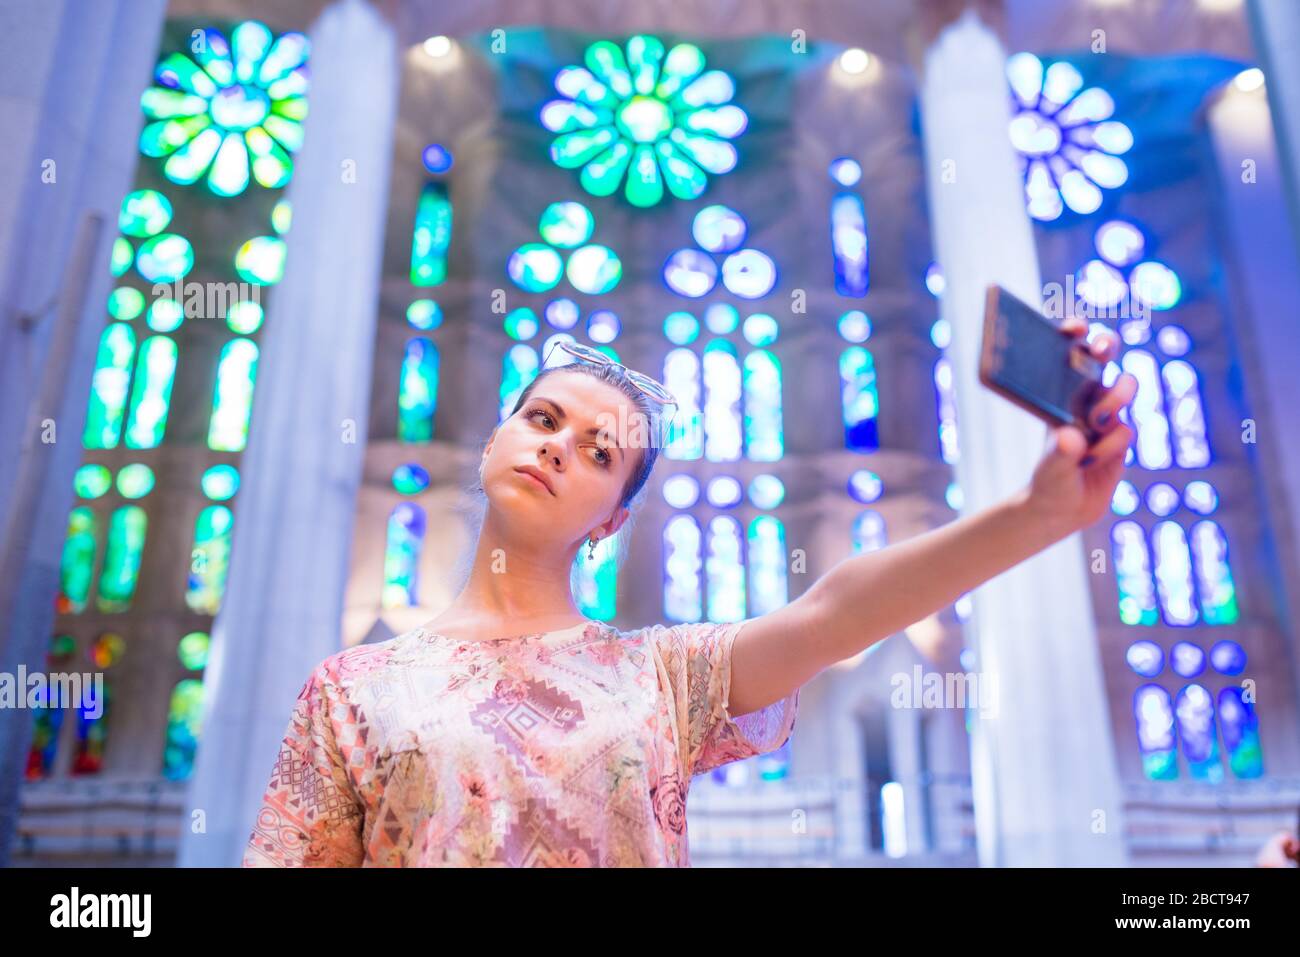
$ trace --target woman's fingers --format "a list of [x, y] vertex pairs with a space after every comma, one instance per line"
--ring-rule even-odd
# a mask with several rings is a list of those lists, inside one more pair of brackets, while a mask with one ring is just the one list
[[1059, 327], [1062, 332], [1076, 338], [1086, 333], [1087, 329], [1087, 324], [1085, 320], [1076, 316], [1071, 316], [1064, 318]]
[[1104, 433], [1114, 427], [1119, 409], [1128, 404], [1136, 394], [1137, 386], [1137, 379], [1131, 373], [1122, 373], [1094, 404], [1089, 413], [1089, 421], [1094, 429]]
[[1089, 448], [1083, 463], [1088, 466], [1103, 465], [1118, 457], [1121, 461], [1135, 434], [1129, 426], [1119, 423]]
[[1090, 346], [1092, 355], [1099, 361], [1104, 363], [1114, 359], [1118, 352], [1119, 344], [1118, 336], [1112, 331], [1106, 330], [1095, 337]]

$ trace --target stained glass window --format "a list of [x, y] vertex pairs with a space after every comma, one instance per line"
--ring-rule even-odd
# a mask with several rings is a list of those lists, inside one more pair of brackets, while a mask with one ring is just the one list
[[97, 600], [98, 611], [110, 613], [128, 610], [135, 591], [147, 529], [147, 515], [140, 506], [123, 506], [114, 511], [110, 520], [104, 564], [101, 572]]
[[163, 173], [173, 182], [187, 186], [205, 177], [208, 188], [216, 195], [226, 197], [242, 194], [251, 178], [267, 189], [285, 186], [293, 172], [290, 153], [298, 151], [303, 141], [302, 121], [306, 115], [308, 40], [300, 33], [285, 33], [276, 39], [262, 23], [247, 20], [233, 29], [229, 41], [222, 32], [212, 28], [197, 31], [191, 47], [193, 58], [177, 51], [168, 55], [156, 66], [155, 84], [142, 95], [141, 106], [150, 121], [141, 132], [140, 149], [146, 156], [164, 158]]
[[196, 521], [186, 593], [186, 603], [191, 610], [202, 614], [215, 615], [219, 610], [227, 579], [233, 524], [233, 514], [227, 506], [213, 505], [202, 509]]
[[421, 287], [429, 287], [438, 285], [445, 281], [447, 273], [447, 253], [450, 245], [452, 226], [452, 208], [446, 185], [440, 182], [430, 182], [423, 187], [417, 207], [412, 243], [411, 264], [411, 284]]
[[89, 449], [116, 448], [120, 437], [127, 401], [131, 362], [135, 352], [135, 334], [127, 323], [116, 322], [109, 325], [101, 336], [95, 370], [93, 374], [90, 400], [83, 438], [83, 445]]
[[846, 447], [852, 451], [869, 452], [878, 449], [877, 420], [879, 403], [873, 357], [869, 351], [860, 346], [852, 346], [842, 352], [840, 358], [841, 398]]
[[180, 681], [173, 690], [169, 705], [163, 764], [163, 775], [170, 780], [186, 780], [191, 774], [196, 753], [202, 724], [204, 691], [202, 682], [198, 679], [188, 678]]
[[96, 519], [91, 507], [79, 506], [71, 510], [60, 566], [60, 590], [56, 606], [58, 613], [80, 613], [86, 608], [93, 575], [97, 546]]
[[403, 501], [392, 510], [388, 522], [384, 569], [383, 608], [413, 606], [418, 604], [418, 566], [424, 539], [426, 521], [424, 509]]
[[1178, 778], [1178, 771], [1174, 713], [1172, 702], [1168, 691], [1156, 684], [1146, 684], [1137, 689], [1133, 704], [1139, 748], [1142, 757], [1143, 771], [1147, 778], [1153, 780], [1172, 780]]
[[214, 400], [208, 435], [208, 444], [211, 449], [222, 451], [241, 451], [246, 445], [258, 359], [258, 346], [249, 339], [235, 338], [222, 348], [218, 365]]
[[140, 345], [129, 416], [126, 424], [125, 443], [127, 447], [139, 449], [155, 448], [162, 440], [166, 424], [177, 361], [177, 345], [168, 336], [156, 335], [148, 338]]
[[699, 198], [707, 184], [707, 174], [721, 175], [737, 165], [736, 149], [728, 142], [744, 131], [748, 120], [743, 110], [730, 103], [736, 88], [730, 76], [719, 70], [705, 70], [705, 57], [698, 47], [683, 42], [667, 50], [656, 36], [637, 35], [628, 40], [625, 49], [604, 39], [587, 47], [583, 65], [561, 68], [554, 85], [563, 98], [544, 104], [540, 119], [546, 128], [558, 134], [551, 147], [552, 160], [563, 169], [581, 169], [580, 182], [591, 195], [610, 196], [624, 183], [624, 195], [633, 206], [650, 207], [662, 200], [665, 190], [682, 200]]
[[408, 341], [399, 381], [398, 438], [404, 442], [426, 442], [432, 440], [439, 382], [439, 351], [431, 339], [416, 336]]
[[1120, 156], [1132, 146], [1133, 138], [1127, 126], [1111, 118], [1115, 109], [1112, 97], [1099, 87], [1084, 88], [1083, 76], [1071, 64], [1061, 61], [1045, 66], [1037, 56], [1023, 52], [1010, 57], [1005, 68], [1013, 93], [1013, 117], [1008, 128], [1011, 141], [1021, 158], [1028, 211], [1033, 218], [1047, 222], [1059, 218], [1066, 207], [1079, 214], [1095, 212], [1102, 203], [1102, 189], [1114, 189], [1126, 183], [1129, 171]]

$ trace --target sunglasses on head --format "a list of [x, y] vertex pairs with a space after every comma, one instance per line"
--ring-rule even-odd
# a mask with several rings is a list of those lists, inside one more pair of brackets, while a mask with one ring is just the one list
[[663, 406], [672, 406], [673, 411], [669, 415], [670, 422], [675, 415], [677, 404], [671, 392], [660, 382], [618, 362], [599, 350], [573, 341], [561, 339], [549, 350], [543, 362], [544, 367], [549, 366], [549, 360], [555, 348], [559, 348], [580, 360], [593, 365], [607, 365], [617, 367], [627, 380], [637, 387], [641, 392]]

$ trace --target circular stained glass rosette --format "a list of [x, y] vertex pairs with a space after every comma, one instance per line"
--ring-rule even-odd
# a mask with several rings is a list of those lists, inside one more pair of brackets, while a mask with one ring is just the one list
[[309, 40], [300, 32], [287, 32], [276, 38], [264, 24], [250, 20], [238, 24], [228, 37], [215, 28], [196, 29], [185, 52], [171, 52], [155, 66], [154, 85], [142, 94], [141, 106], [149, 121], [140, 135], [141, 153], [162, 160], [163, 175], [176, 184], [191, 185], [203, 179], [214, 194], [225, 197], [242, 194], [252, 180], [267, 188], [283, 187], [294, 171], [291, 155], [301, 147], [307, 106]]
[[1131, 148], [1134, 140], [1128, 126], [1112, 119], [1116, 107], [1110, 95], [1098, 87], [1085, 87], [1082, 75], [1073, 65], [1060, 61], [1047, 65], [1031, 53], [1018, 53], [1008, 59], [1006, 71], [1013, 95], [1013, 115], [1009, 125], [1009, 136], [1021, 159], [1028, 211], [1036, 220], [1056, 221], [1067, 208], [1079, 214], [1093, 213], [1101, 206], [1104, 189], [1117, 189], [1128, 180], [1128, 168], [1120, 156]]
[[693, 44], [680, 43], [669, 49], [655, 36], [636, 35], [623, 46], [604, 39], [588, 46], [583, 65], [568, 66], [558, 71], [553, 85], [563, 98], [550, 101], [541, 109], [541, 124], [558, 135], [551, 145], [551, 157], [560, 168], [581, 170], [580, 182], [591, 195], [610, 196], [622, 186], [627, 201], [638, 207], [654, 206], [668, 193], [683, 201], [697, 199], [707, 186], [708, 175], [722, 175], [735, 168], [738, 153], [730, 141], [744, 132], [749, 119], [743, 110], [730, 102], [736, 93], [733, 78], [719, 69], [706, 70], [704, 53]]

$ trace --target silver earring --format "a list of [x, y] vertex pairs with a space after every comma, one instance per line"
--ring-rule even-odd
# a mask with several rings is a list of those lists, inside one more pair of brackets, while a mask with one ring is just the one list
[[594, 559], [594, 553], [596, 545], [596, 539], [589, 539], [589, 551], [588, 558], [589, 560]]

